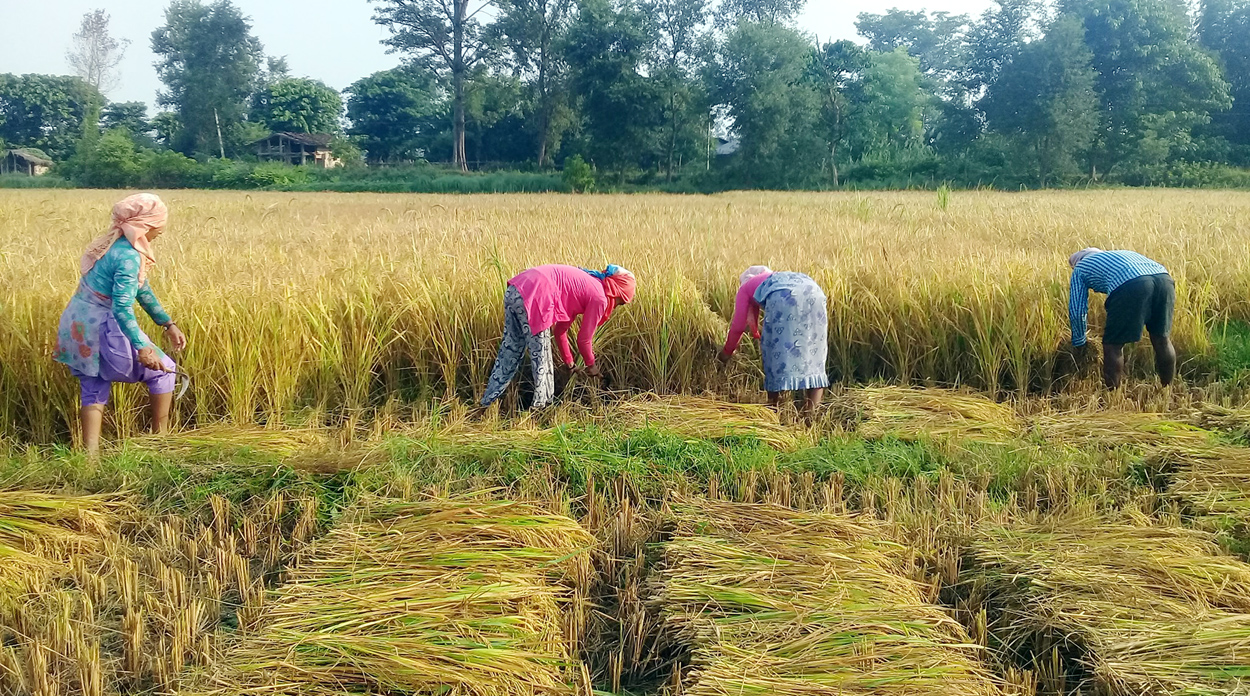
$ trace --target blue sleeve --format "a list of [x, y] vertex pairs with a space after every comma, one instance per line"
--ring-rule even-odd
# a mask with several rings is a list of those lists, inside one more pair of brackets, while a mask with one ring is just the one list
[[1071, 277], [1069, 311], [1072, 346], [1079, 347], [1085, 345], [1087, 341], [1088, 288], [1088, 286], [1079, 270], [1074, 269]]
[[172, 319], [163, 307], [159, 300], [151, 289], [149, 281], [145, 280], [143, 284], [139, 289], [137, 295], [137, 299], [139, 303], [154, 322], [161, 326], [171, 323]]
[[138, 324], [134, 310], [134, 306], [139, 290], [138, 279], [140, 264], [138, 252], [128, 250], [119, 255], [117, 266], [113, 276], [112, 299], [112, 312], [119, 326], [136, 350], [150, 346]]

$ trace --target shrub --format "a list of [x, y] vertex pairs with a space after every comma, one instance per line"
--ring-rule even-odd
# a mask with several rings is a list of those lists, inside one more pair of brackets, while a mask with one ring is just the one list
[[564, 161], [562, 177], [564, 182], [573, 192], [580, 193], [593, 191], [595, 187], [595, 174], [593, 168], [579, 155], [574, 155]]

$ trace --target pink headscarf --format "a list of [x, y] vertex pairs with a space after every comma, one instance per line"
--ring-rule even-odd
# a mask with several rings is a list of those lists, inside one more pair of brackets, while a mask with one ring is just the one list
[[628, 270], [615, 265], [609, 265], [604, 272], [590, 272], [595, 276], [600, 278], [603, 282], [605, 294], [609, 301], [606, 309], [599, 323], [600, 327], [609, 320], [616, 306], [616, 300], [620, 299], [627, 304], [634, 300], [636, 292], [636, 277]]
[[124, 236], [142, 257], [138, 280], [140, 287], [145, 282], [149, 268], [156, 263], [151, 243], [146, 236], [150, 230], [164, 228], [168, 220], [168, 209], [159, 196], [149, 193], [131, 195], [114, 205], [112, 213], [112, 224], [108, 232], [95, 239], [88, 245], [80, 263], [80, 270], [83, 275], [87, 274], [99, 259], [103, 257], [115, 242]]

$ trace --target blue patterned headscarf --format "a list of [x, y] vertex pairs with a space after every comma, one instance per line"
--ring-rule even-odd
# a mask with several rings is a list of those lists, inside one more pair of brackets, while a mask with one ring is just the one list
[[633, 275], [627, 270], [620, 266], [613, 264], [609, 264], [605, 270], [601, 271], [584, 268], [582, 270], [594, 277], [600, 280], [613, 276], [623, 272], [626, 274]]

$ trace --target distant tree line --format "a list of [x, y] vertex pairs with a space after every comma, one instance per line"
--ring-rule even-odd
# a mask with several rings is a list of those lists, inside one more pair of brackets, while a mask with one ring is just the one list
[[600, 181], [618, 185], [691, 183], [701, 187], [819, 188], [863, 184], [900, 185], [937, 181], [1017, 187], [1112, 182], [1135, 184], [1250, 184], [1250, 123], [1250, 0], [1204, 0], [1193, 10], [1176, 0], [1001, 0], [979, 17], [898, 10], [858, 16], [857, 28], [867, 43], [822, 41], [796, 26], [803, 0], [369, 0], [401, 67], [365, 76], [340, 93], [313, 79], [293, 77], [283, 59], [265, 56], [248, 20], [230, 1], [173, 0], [151, 41], [164, 89], [157, 98], [162, 111], [150, 117], [143, 103], [111, 103], [105, 98], [122, 44], [108, 37], [107, 14], [85, 16], [69, 59], [79, 77], [0, 75], [0, 139], [9, 145], [41, 149], [77, 178], [106, 186], [154, 171], [174, 174], [216, 160], [248, 158], [248, 144], [275, 131], [334, 134], [336, 153], [349, 164], [400, 165], [427, 160], [460, 169], [553, 170], [576, 157], [579, 178], [588, 164]]

